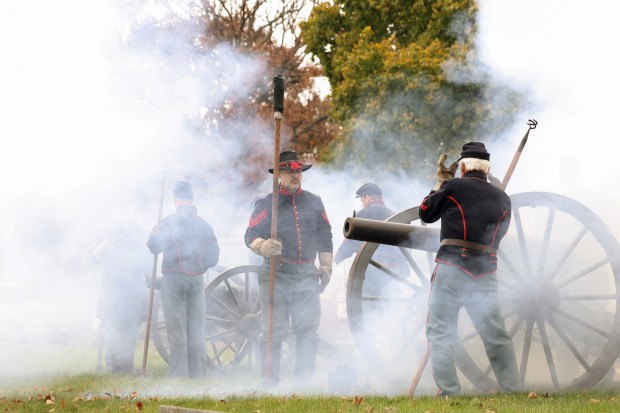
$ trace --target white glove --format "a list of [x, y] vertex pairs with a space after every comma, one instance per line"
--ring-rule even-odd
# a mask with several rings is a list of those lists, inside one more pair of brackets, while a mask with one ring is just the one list
[[319, 253], [319, 273], [320, 281], [319, 288], [321, 293], [324, 291], [331, 279], [332, 270], [333, 254], [328, 252]]
[[250, 244], [250, 249], [255, 253], [264, 257], [269, 258], [281, 255], [282, 253], [282, 242], [279, 240], [270, 238], [266, 240], [261, 238], [257, 238]]

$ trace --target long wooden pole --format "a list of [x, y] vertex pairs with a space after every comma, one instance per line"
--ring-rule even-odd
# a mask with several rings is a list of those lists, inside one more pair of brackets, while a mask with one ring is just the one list
[[[528, 119], [528, 129], [522, 139], [518, 148], [500, 185], [500, 189], [505, 190], [515, 169], [521, 154], [528, 139], [529, 133], [532, 129], [535, 129], [538, 123], [535, 119]], [[430, 348], [427, 346], [426, 350], [414, 375], [411, 382], [406, 395], [408, 397], [412, 397], [419, 382], [426, 366], [430, 358]]]
[[[279, 159], [280, 137], [280, 125], [284, 109], [283, 106], [284, 82], [283, 76], [279, 75], [274, 77], [273, 81], [274, 85], [274, 108], [275, 132], [273, 162], [272, 210], [271, 225], [271, 239], [277, 238], [278, 202], [279, 180]], [[277, 257], [270, 257], [269, 287], [268, 327], [267, 336], [266, 375], [266, 382], [271, 384], [272, 376], [272, 368], [273, 328], [274, 308], [275, 272]]]
[[527, 125], [528, 123], [528, 129], [525, 134], [521, 141], [519, 146], [516, 151], [504, 177], [500, 185], [500, 189], [505, 190], [519, 160], [524, 147], [527, 142], [530, 130], [535, 129], [538, 123], [535, 119], [529, 119]]
[[422, 375], [429, 360], [430, 356], [430, 351], [428, 345], [413, 377], [407, 392], [406, 397], [412, 397], [418, 385]]
[[[146, 369], [151, 327], [153, 308], [154, 295], [157, 271], [158, 257], [159, 254], [154, 254], [153, 261], [151, 282], [149, 295], [147, 316], [143, 355], [142, 371], [142, 375], [146, 375]], [[157, 221], [157, 225], [159, 225], [162, 219], [165, 183], [165, 173], [162, 177]]]

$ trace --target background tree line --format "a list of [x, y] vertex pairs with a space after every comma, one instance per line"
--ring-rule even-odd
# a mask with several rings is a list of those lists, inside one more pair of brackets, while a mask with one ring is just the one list
[[[368, 175], [405, 173], [409, 176], [431, 177], [438, 154], [444, 151], [455, 157], [464, 141], [491, 138], [500, 134], [523, 104], [521, 95], [504, 85], [496, 84], [478, 61], [475, 44], [477, 29], [477, 3], [473, 0], [286, 0], [279, 1], [248, 0], [200, 0], [192, 13], [206, 25], [198, 44], [205, 48], [224, 43], [241, 52], [263, 59], [270, 71], [261, 78], [251, 79], [253, 93], [249, 96], [230, 96], [222, 107], [204, 115], [202, 123], [211, 129], [217, 120], [252, 116], [262, 118], [265, 130], [273, 123], [271, 76], [282, 73], [286, 81], [285, 110], [282, 132], [282, 145], [330, 166]], [[249, 145], [241, 156], [249, 165], [270, 164], [271, 149], [257, 150]], [[314, 82], [322, 76], [329, 81], [331, 95], [324, 96]], [[246, 173], [254, 177], [251, 165]]]

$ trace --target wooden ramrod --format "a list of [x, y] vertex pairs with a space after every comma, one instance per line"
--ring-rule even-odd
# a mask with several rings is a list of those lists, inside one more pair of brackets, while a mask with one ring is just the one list
[[395, 246], [432, 252], [436, 252], [440, 245], [440, 232], [439, 228], [433, 228], [401, 223], [381, 221], [354, 217], [350, 217], [345, 220], [343, 230], [344, 238], [355, 240]]

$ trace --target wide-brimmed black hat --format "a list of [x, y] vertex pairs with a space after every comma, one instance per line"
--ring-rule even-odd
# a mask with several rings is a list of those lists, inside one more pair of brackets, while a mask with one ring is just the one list
[[486, 160], [490, 160], [490, 155], [487, 151], [484, 144], [480, 142], [469, 142], [464, 144], [462, 148], [461, 157], [458, 159], [460, 160], [464, 158], [474, 158]]
[[359, 198], [365, 195], [374, 196], [381, 196], [382, 192], [379, 186], [373, 183], [367, 183], [363, 185], [356, 191], [356, 198]]
[[[304, 164], [299, 158], [296, 152], [292, 151], [284, 151], [279, 154], [279, 171], [288, 170], [298, 170], [305, 171], [312, 167], [312, 165]], [[273, 167], [267, 170], [273, 174]]]
[[188, 200], [193, 198], [193, 192], [192, 187], [190, 183], [186, 181], [176, 181], [174, 186], [173, 193], [176, 198]]

